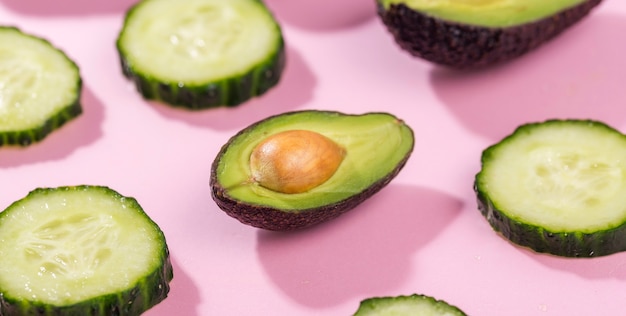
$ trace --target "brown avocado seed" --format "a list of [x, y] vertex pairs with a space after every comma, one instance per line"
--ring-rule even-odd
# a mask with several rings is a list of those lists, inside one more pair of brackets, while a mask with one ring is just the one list
[[318, 133], [305, 130], [289, 130], [269, 136], [255, 147], [250, 157], [250, 166], [252, 174], [252, 180], [264, 187], [277, 192], [292, 194], [305, 192], [320, 185], [328, 180], [336, 171], [345, 156], [346, 150], [330, 139]]

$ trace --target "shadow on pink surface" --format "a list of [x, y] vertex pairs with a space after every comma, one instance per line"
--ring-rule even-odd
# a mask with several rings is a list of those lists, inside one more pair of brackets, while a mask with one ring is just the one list
[[343, 0], [339, 1], [333, 0], [265, 0], [266, 4], [273, 13], [280, 24], [287, 24], [295, 27], [312, 31], [332, 31], [340, 29], [349, 28], [363, 23], [376, 16], [376, 2], [373, 0]]
[[462, 207], [461, 201], [442, 193], [428, 189], [402, 185], [390, 185], [372, 198], [351, 211], [330, 222], [299, 232], [283, 234], [263, 231], [259, 232], [257, 249], [261, 264], [275, 284], [290, 297], [301, 304], [313, 307], [323, 307], [337, 305], [354, 298], [365, 297], [372, 293], [391, 292], [403, 285], [413, 270], [412, 258], [458, 215]]
[[155, 102], [151, 102], [155, 110], [166, 118], [187, 122], [192, 125], [209, 127], [218, 130], [237, 130], [268, 116], [294, 110], [312, 99], [317, 80], [307, 64], [296, 50], [287, 45], [286, 52], [287, 56], [286, 67], [278, 84], [263, 95], [252, 99], [236, 107], [230, 108], [218, 108], [193, 111], [173, 107]]
[[554, 270], [565, 271], [578, 275], [587, 279], [607, 279], [626, 280], [626, 253], [623, 252], [605, 256], [590, 258], [571, 258], [561, 257], [545, 254], [538, 254], [526, 249], [522, 249], [528, 255], [538, 262]]
[[626, 123], [626, 57], [626, 42], [621, 40], [626, 29], [626, 20], [619, 16], [604, 14], [593, 14], [567, 32], [533, 52], [509, 63], [478, 71], [459, 72], [435, 67], [431, 74], [432, 85], [439, 98], [466, 128], [496, 141], [512, 132], [517, 126], [524, 123], [556, 118], [576, 118], [600, 120], [619, 128]]
[[1, 2], [8, 8], [12, 10], [23, 14], [40, 15], [44, 16], [53, 15], [59, 16], [96, 14], [125, 12], [129, 7], [139, 0], [56, 0], [52, 1], [30, 0], [2, 0]]
[[38, 162], [54, 160], [61, 160], [78, 148], [86, 146], [94, 142], [102, 136], [101, 125], [104, 119], [104, 106], [101, 101], [97, 98], [89, 88], [83, 85], [83, 89], [81, 99], [83, 110], [82, 114], [51, 133], [45, 138], [39, 142], [26, 147], [9, 146], [0, 148], [2, 152], [0, 156], [0, 168], [5, 167], [11, 167]]
[[168, 316], [172, 315], [191, 316], [199, 315], [195, 308], [200, 302], [200, 296], [198, 290], [191, 277], [190, 277], [180, 268], [175, 259], [171, 257], [174, 270], [174, 277], [170, 284], [170, 291], [166, 299], [145, 313], [146, 316]]

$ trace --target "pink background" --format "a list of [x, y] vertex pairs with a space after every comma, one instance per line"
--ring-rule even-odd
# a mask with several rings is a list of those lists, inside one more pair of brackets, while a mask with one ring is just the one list
[[[474, 316], [585, 315], [622, 315], [626, 309], [626, 253], [591, 259], [568, 259], [538, 254], [514, 246], [494, 233], [477, 210], [472, 188], [482, 150], [511, 132], [518, 124], [551, 118], [588, 118], [602, 120], [626, 132], [626, 0], [606, 0], [592, 15], [549, 44], [513, 62], [482, 71], [460, 73], [442, 69], [401, 52], [376, 16], [373, 0], [266, 0], [282, 25], [287, 45], [288, 64], [280, 85], [265, 95], [236, 108], [186, 112], [143, 100], [122, 75], [114, 45], [126, 9], [135, 1], [79, 0], [1, 0], [0, 21], [47, 38], [78, 62], [84, 81], [84, 115], [30, 148], [0, 148], [0, 210], [37, 187], [86, 184], [105, 185], [136, 199], [166, 233], [175, 270], [170, 297], [145, 315], [352, 315], [361, 299], [373, 296], [421, 293], [444, 299]], [[211, 163], [222, 144], [237, 131], [266, 116], [301, 109], [336, 110], [352, 114], [385, 110], [405, 120], [415, 130], [416, 144], [413, 155], [400, 175], [376, 196], [340, 218], [305, 231], [285, 234], [262, 231], [242, 224], [222, 213], [211, 200], [208, 180]]]

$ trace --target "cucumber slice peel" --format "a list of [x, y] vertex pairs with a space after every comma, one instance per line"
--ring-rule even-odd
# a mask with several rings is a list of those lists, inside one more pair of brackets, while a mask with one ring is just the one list
[[526, 124], [516, 129], [514, 133], [484, 151], [481, 159], [482, 167], [475, 180], [475, 187], [479, 209], [494, 229], [513, 242], [540, 252], [569, 257], [594, 257], [626, 250], [626, 167], [626, 136], [604, 123], [590, 120], [550, 120], [543, 122]]
[[117, 39], [117, 47], [124, 75], [134, 81], [137, 89], [147, 99], [158, 100], [170, 105], [193, 109], [202, 109], [220, 106], [235, 106], [264, 93], [277, 84], [285, 65], [285, 52], [281, 28], [262, 2], [255, 0], [233, 0], [229, 1], [207, 0], [190, 0], [183, 3], [172, 0], [142, 0], [127, 12], [123, 27]]
[[80, 99], [82, 84], [78, 66], [62, 51], [43, 38], [28, 34], [14, 27], [0, 26], [0, 146], [7, 145], [27, 146], [43, 139], [49, 134], [82, 113]]
[[411, 316], [415, 315], [426, 316], [465, 316], [466, 314], [457, 307], [450, 304], [442, 300], [438, 300], [430, 296], [419, 294], [412, 294], [414, 295], [390, 297], [375, 297], [366, 299], [361, 302], [357, 311], [353, 316]]
[[12, 204], [0, 214], [0, 308], [0, 315], [138, 315], [166, 298], [173, 275], [168, 249], [162, 231], [146, 214], [134, 198], [125, 197], [106, 187], [82, 185], [73, 187], [41, 188], [32, 191], [24, 198]]

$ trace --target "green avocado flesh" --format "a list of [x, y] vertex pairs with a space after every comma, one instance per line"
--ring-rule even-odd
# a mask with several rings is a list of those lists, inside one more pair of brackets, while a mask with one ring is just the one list
[[404, 4], [410, 8], [415, 10], [444, 20], [480, 26], [491, 27], [506, 27], [524, 24], [548, 17], [566, 9], [573, 7], [584, 2], [586, 0], [465, 0], [379, 0], [382, 5], [386, 8], [394, 4]]
[[[219, 159], [215, 170], [217, 182], [231, 198], [245, 204], [266, 206], [288, 212], [297, 212], [301, 210], [308, 210], [346, 200], [359, 193], [388, 176], [407, 158], [413, 147], [413, 131], [405, 124], [392, 115], [381, 113], [371, 113], [360, 115], [347, 115], [335, 112], [311, 111], [303, 111], [279, 115], [262, 121], [244, 130], [230, 140]], [[346, 153], [340, 165], [331, 177], [323, 183], [306, 192], [289, 194], [272, 191], [249, 179], [252, 179], [249, 163], [250, 156], [256, 145], [271, 135], [288, 130], [309, 130], [327, 137], [345, 149]]]

